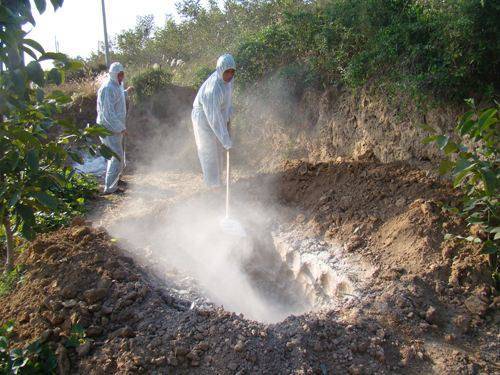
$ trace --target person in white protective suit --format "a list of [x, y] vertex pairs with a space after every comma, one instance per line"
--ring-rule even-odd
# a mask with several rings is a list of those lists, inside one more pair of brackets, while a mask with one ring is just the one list
[[125, 166], [124, 136], [126, 135], [126, 96], [131, 87], [126, 90], [123, 89], [124, 71], [123, 65], [118, 62], [114, 62], [110, 66], [108, 74], [108, 78], [101, 86], [98, 91], [97, 98], [97, 123], [103, 126], [114, 134], [104, 137], [100, 137], [102, 143], [111, 149], [118, 157], [113, 156], [107, 162], [104, 191], [105, 194], [110, 194], [119, 191], [118, 185], [121, 174]]
[[195, 138], [198, 154], [202, 169], [205, 183], [208, 187], [216, 188], [221, 186], [222, 164], [222, 155], [223, 149], [229, 150], [232, 146], [232, 141], [229, 134], [228, 126], [232, 112], [232, 101], [233, 79], [236, 67], [234, 59], [230, 54], [226, 54], [219, 57], [217, 64], [216, 70], [203, 84], [199, 90], [193, 104], [192, 119]]

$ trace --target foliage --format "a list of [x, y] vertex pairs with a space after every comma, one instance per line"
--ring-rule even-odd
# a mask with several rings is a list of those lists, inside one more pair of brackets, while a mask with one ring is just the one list
[[18, 265], [9, 272], [4, 273], [0, 274], [0, 298], [7, 294], [14, 289], [16, 284], [22, 282], [23, 278], [24, 268], [22, 265]]
[[370, 0], [337, 0], [325, 2], [324, 6], [313, 7], [304, 11], [285, 13], [282, 22], [272, 25], [253, 35], [238, 47], [237, 55], [244, 81], [251, 82], [266, 75], [277, 67], [296, 62], [312, 67], [321, 77], [324, 86], [340, 81], [352, 86], [359, 86], [371, 79], [413, 84], [418, 90], [452, 99], [469, 95], [470, 91], [479, 91], [494, 85], [498, 88], [499, 83], [498, 76], [494, 73], [499, 67], [498, 27], [496, 21], [500, 14], [500, 4], [486, 0], [483, 5], [474, 0], [450, 1]]
[[215, 69], [207, 67], [208, 66], [204, 66], [199, 68], [195, 71], [194, 76], [193, 86], [197, 89], [201, 87], [201, 86], [209, 76], [213, 73]]
[[134, 29], [130, 30], [125, 30], [116, 37], [116, 48], [121, 51], [123, 57], [120, 61], [126, 65], [134, 61], [141, 61], [143, 64], [147, 62], [151, 64], [150, 57], [147, 53], [147, 48], [145, 48], [150, 39], [152, 33], [154, 29], [154, 19], [153, 15], [149, 15], [137, 18], [137, 23]]
[[[168, 18], [164, 24], [154, 28], [147, 28], [148, 34], [143, 32], [144, 19], [139, 18], [136, 27], [124, 31], [118, 35], [113, 43], [112, 53], [113, 59], [124, 62], [128, 69], [140, 69], [157, 64], [161, 66], [167, 66], [174, 60], [180, 59], [188, 63], [180, 67], [173, 67], [174, 78], [180, 80], [182, 84], [196, 86], [194, 73], [202, 67], [209, 66], [213, 71], [218, 56], [229, 51], [235, 51], [238, 44], [248, 33], [257, 31], [263, 27], [279, 21], [284, 9], [297, 9], [305, 5], [303, 0], [275, 0], [257, 1], [225, 0], [223, 9], [216, 1], [209, 1], [207, 6], [203, 6], [199, 0], [183, 0], [177, 2], [177, 9], [182, 21], [177, 23], [173, 18]], [[91, 55], [88, 61], [92, 64], [102, 61], [102, 53]]]
[[72, 326], [70, 334], [70, 336], [67, 341], [65, 345], [68, 348], [76, 348], [83, 344], [87, 341], [86, 335], [84, 329], [80, 325], [76, 324], [76, 325]]
[[500, 87], [499, 68], [500, 33], [497, 21], [500, 17], [500, 3], [492, 0], [276, 0], [256, 1], [226, 0], [222, 8], [213, 0], [204, 8], [199, 0], [183, 0], [177, 2], [177, 8], [182, 20], [178, 23], [171, 19], [154, 29], [148, 19], [139, 19], [136, 27], [117, 36], [117, 40], [130, 42], [115, 43], [115, 57], [131, 65], [157, 64], [164, 65], [173, 59], [181, 59], [186, 62], [185, 66], [174, 69], [174, 80], [197, 86], [201, 78], [195, 73], [207, 66], [214, 68], [216, 59], [220, 54], [231, 51], [235, 54], [238, 67], [237, 83], [248, 85], [274, 74], [278, 70], [290, 67], [288, 77], [304, 87], [322, 88], [340, 82], [355, 88], [370, 81], [392, 85], [400, 90], [461, 101], [465, 97], [481, 92], [491, 95]]
[[172, 75], [169, 71], [159, 68], [150, 68], [146, 70], [139, 73], [132, 77], [132, 84], [135, 88], [134, 93], [139, 101], [143, 101], [151, 97], [162, 90], [171, 83]]
[[[12, 267], [13, 236], [17, 233], [29, 239], [34, 236], [37, 225], [37, 218], [42, 212], [59, 214], [67, 207], [63, 202], [76, 196], [66, 195], [66, 188], [72, 181], [71, 160], [81, 161], [80, 154], [75, 148], [78, 144], [95, 154], [99, 152], [108, 157], [111, 156], [111, 151], [105, 147], [96, 148], [93, 143], [93, 136], [110, 134], [103, 128], [97, 126], [80, 129], [68, 120], [58, 119], [58, 115], [71, 100], [60, 91], [54, 90], [47, 96], [42, 88], [47, 83], [58, 85], [64, 81], [65, 71], [81, 68], [81, 63], [68, 59], [64, 54], [47, 52], [35, 40], [28, 39], [23, 27], [26, 23], [35, 24], [29, 0], [15, 2], [9, 1], [0, 3], [0, 21], [2, 40], [0, 47], [0, 60], [5, 68], [0, 77], [0, 218], [5, 230], [7, 249], [7, 271]], [[40, 62], [51, 59], [55, 66], [47, 72], [43, 71]], [[40, 14], [45, 11], [46, 0], [39, 0], [34, 2]], [[55, 10], [62, 5], [63, 0], [51, 0]], [[26, 62], [22, 53], [29, 55], [33, 61]]]
[[[496, 267], [499, 253], [500, 239], [500, 117], [500, 107], [497, 103], [496, 108], [481, 109], [477, 108], [473, 100], [468, 100], [471, 110], [463, 115], [456, 128], [457, 137], [461, 142], [456, 142], [446, 135], [440, 134], [432, 127], [425, 125], [425, 129], [435, 134], [426, 138], [425, 142], [435, 142], [446, 155], [440, 166], [440, 173], [452, 175], [453, 181], [453, 186], [463, 192], [463, 199], [459, 208], [454, 211], [466, 219], [467, 224], [472, 227], [471, 234], [463, 239], [481, 244], [483, 252], [491, 255], [492, 264]], [[468, 148], [462, 141], [467, 141], [471, 144]]]
[[42, 344], [38, 339], [23, 349], [15, 348], [11, 348], [10, 338], [14, 327], [13, 322], [9, 322], [0, 328], [0, 374], [56, 374], [57, 366], [57, 361], [53, 352], [47, 344]]
[[36, 221], [35, 232], [43, 232], [55, 229], [70, 223], [72, 218], [76, 216], [80, 216], [86, 213], [88, 209], [87, 202], [96, 196], [98, 192], [98, 182], [96, 178], [90, 175], [83, 175], [67, 170], [68, 175], [65, 186], [61, 186], [55, 185], [49, 189], [54, 195], [59, 198], [59, 205], [57, 209], [53, 211], [40, 211], [35, 214]]

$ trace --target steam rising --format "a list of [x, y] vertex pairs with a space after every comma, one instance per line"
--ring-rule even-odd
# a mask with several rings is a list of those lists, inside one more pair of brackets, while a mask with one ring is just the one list
[[[128, 125], [133, 156], [134, 164], [133, 180], [124, 199], [119, 206], [104, 215], [103, 224], [139, 262], [154, 266], [166, 285], [173, 283], [171, 278], [188, 276], [196, 281], [196, 285], [186, 287], [204, 296], [217, 305], [222, 305], [229, 310], [243, 313], [246, 317], [267, 322], [276, 322], [291, 314], [301, 313], [312, 308], [300, 286], [296, 284], [273, 245], [270, 224], [276, 213], [272, 205], [265, 205], [246, 200], [245, 190], [233, 196], [234, 217], [241, 221], [250, 235], [247, 239], [235, 238], [223, 232], [220, 226], [220, 220], [224, 214], [224, 192], [209, 192], [203, 186], [191, 129], [190, 113], [192, 98], [184, 92], [180, 94], [171, 89], [169, 93], [154, 99], [148, 108], [134, 108]], [[274, 102], [263, 100], [261, 95], [242, 95], [246, 109], [239, 118], [240, 141], [246, 142], [247, 156], [251, 156], [250, 149], [255, 148], [255, 155], [262, 155], [257, 146], [270, 128], [259, 128], [258, 122], [266, 115], [268, 120], [284, 124], [290, 116], [290, 112]], [[273, 91], [266, 94], [284, 102], [289, 110], [293, 105], [286, 86], [282, 85], [270, 85]], [[160, 106], [162, 101], [171, 102], [163, 119], [153, 115], [155, 103]], [[272, 193], [261, 188], [267, 199]], [[189, 289], [180, 293], [192, 293]]]

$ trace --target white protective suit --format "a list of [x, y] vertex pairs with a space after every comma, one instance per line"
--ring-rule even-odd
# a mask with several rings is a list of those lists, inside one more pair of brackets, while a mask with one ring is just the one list
[[104, 193], [112, 193], [118, 189], [118, 181], [125, 166], [125, 154], [123, 140], [123, 132], [126, 128], [126, 93], [123, 88], [118, 82], [118, 74], [124, 70], [120, 63], [116, 62], [109, 67], [109, 77], [98, 90], [97, 103], [97, 123], [103, 126], [114, 134], [104, 137], [100, 137], [102, 143], [111, 149], [120, 159], [113, 157], [107, 161]]
[[232, 82], [225, 82], [223, 79], [223, 73], [230, 69], [235, 69], [235, 62], [233, 56], [226, 54], [218, 58], [216, 70], [203, 84], [198, 92], [193, 105], [192, 118], [194, 132], [196, 144], [205, 182], [208, 187], [216, 187], [221, 185], [222, 159], [222, 147], [229, 150], [232, 146], [232, 141], [229, 135], [227, 126], [232, 112], [232, 91], [233, 87]]

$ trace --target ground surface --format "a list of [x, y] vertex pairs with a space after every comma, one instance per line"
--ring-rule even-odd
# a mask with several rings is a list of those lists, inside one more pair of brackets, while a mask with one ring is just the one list
[[[384, 164], [368, 161], [311, 165], [303, 162], [290, 162], [273, 175], [239, 176], [234, 188], [232, 216], [240, 220], [250, 236], [243, 241], [220, 235], [218, 217], [223, 215], [223, 192], [207, 192], [196, 172], [183, 171], [136, 170], [125, 177], [129, 184], [126, 195], [101, 197], [86, 222], [76, 221], [72, 227], [42, 236], [17, 260], [26, 264], [24, 283], [0, 303], [1, 322], [14, 319], [18, 344], [41, 336], [57, 349], [61, 373], [204, 373], [333, 374], [416, 373], [461, 374], [498, 373], [498, 298], [487, 285], [488, 275], [486, 259], [460, 244], [443, 243], [443, 232], [460, 227], [461, 222], [442, 216], [438, 203], [450, 199], [450, 190], [424, 171], [402, 164]], [[62, 348], [72, 326], [77, 323], [85, 328], [88, 342], [76, 350]]]

